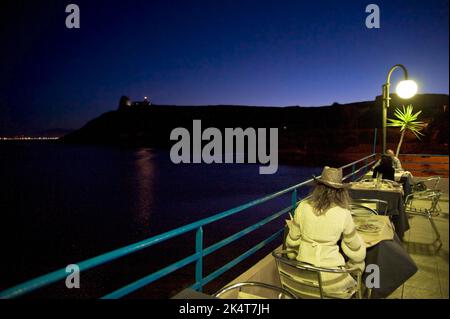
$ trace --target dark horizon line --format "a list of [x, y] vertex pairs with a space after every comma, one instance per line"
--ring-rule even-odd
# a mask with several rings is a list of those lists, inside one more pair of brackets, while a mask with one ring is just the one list
[[[271, 107], [276, 108], [299, 107], [310, 108], [315, 107], [313, 108], [327, 107], [331, 106], [335, 104], [343, 105], [352, 104], [373, 102], [382, 97], [381, 93], [380, 95], [375, 96], [375, 98], [371, 100], [365, 99], [367, 100], [362, 100], [351, 102], [340, 102], [336, 101], [330, 104], [324, 105], [298, 105], [300, 104], [292, 105], [261, 105], [239, 104], [180, 104], [173, 104], [163, 103], [165, 104], [154, 103], [150, 100], [151, 104], [157, 106], [163, 106], [186, 107], [209, 107], [220, 106], [243, 107], [266, 107], [270, 108]], [[414, 96], [427, 95], [445, 95], [450, 96], [450, 92], [446, 93], [418, 93]], [[397, 96], [397, 93], [391, 93], [390, 96]], [[132, 102], [141, 102], [136, 100], [132, 100]]]

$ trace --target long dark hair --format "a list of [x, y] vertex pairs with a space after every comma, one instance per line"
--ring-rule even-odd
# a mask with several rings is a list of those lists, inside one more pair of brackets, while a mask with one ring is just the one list
[[350, 203], [351, 202], [349, 194], [346, 188], [342, 188], [338, 189], [329, 187], [322, 184], [317, 184], [311, 194], [309, 201], [313, 208], [314, 213], [319, 216], [324, 214], [329, 209], [334, 205], [338, 206], [345, 209], [349, 209]]

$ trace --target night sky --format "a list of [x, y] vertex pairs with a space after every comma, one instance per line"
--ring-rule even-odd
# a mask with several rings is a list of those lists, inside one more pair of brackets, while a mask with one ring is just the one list
[[[77, 128], [102, 113], [116, 108], [121, 95], [127, 95], [133, 100], [141, 100], [148, 95], [155, 104], [198, 105], [228, 104], [276, 106], [298, 105], [315, 106], [370, 100], [379, 95], [389, 68], [396, 63], [404, 63], [419, 86], [419, 93], [449, 93], [449, 87], [449, 15], [448, 0], [413, 1], [409, 0], [285, 1], [166, 1], [96, 1], [17, 1], [2, 0], [0, 7], [0, 134], [33, 133], [52, 128]], [[371, 3], [377, 3], [381, 9], [381, 29], [365, 28], [366, 6]], [[81, 29], [67, 29], [65, 7], [71, 3], [79, 4], [81, 11]], [[399, 71], [393, 78], [393, 82], [399, 79]]]

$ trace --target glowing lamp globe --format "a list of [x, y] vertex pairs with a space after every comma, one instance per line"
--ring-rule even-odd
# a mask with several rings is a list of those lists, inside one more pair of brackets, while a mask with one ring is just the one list
[[396, 88], [397, 95], [401, 98], [404, 99], [408, 99], [412, 97], [416, 94], [418, 89], [417, 85], [414, 81], [410, 80], [406, 80], [399, 82], [399, 83]]

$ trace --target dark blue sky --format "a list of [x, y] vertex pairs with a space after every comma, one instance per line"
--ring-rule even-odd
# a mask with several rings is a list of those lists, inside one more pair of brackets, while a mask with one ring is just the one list
[[[420, 93], [449, 93], [448, 0], [330, 1], [321, 0], [311, 1], [193, 1], [105, 1], [0, 1], [0, 14], [0, 134], [33, 132], [50, 128], [76, 128], [103, 112], [116, 108], [120, 95], [127, 95], [134, 100], [140, 100], [147, 94], [156, 104], [200, 105], [217, 104], [261, 105], [281, 106], [292, 105], [315, 106], [375, 99], [379, 94], [389, 68], [396, 63], [404, 63], [418, 84]], [[65, 29], [65, 6], [70, 3], [79, 4], [81, 11], [81, 29]], [[372, 2], [381, 7], [381, 29], [367, 29], [365, 7]], [[393, 79], [394, 83], [399, 77], [400, 72]]]

